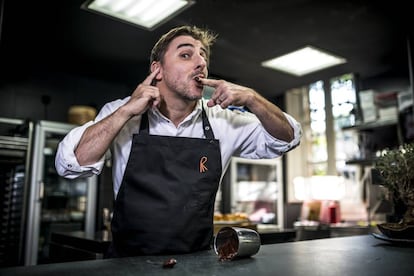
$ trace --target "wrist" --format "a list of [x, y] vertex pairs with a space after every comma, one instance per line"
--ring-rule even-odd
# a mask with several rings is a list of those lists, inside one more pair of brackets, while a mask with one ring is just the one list
[[253, 90], [251, 90], [250, 93], [246, 93], [246, 95], [245, 106], [252, 110], [254, 110], [256, 105], [259, 103], [260, 103], [260, 95], [256, 92]]
[[119, 119], [123, 121], [127, 121], [132, 118], [135, 114], [129, 109], [127, 105], [122, 105], [124, 106], [120, 106], [116, 112], [114, 113]]

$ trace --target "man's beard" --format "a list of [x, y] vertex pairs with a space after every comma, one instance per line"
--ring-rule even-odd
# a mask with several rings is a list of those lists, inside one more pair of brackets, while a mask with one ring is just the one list
[[202, 93], [198, 94], [200, 93], [193, 94], [195, 93], [191, 93], [191, 87], [190, 89], [188, 82], [185, 86], [185, 84], [177, 84], [179, 83], [172, 81], [174, 82], [167, 82], [168, 86], [176, 95], [184, 100], [189, 101], [193, 101], [198, 100], [202, 98]]
[[184, 100], [193, 101], [198, 100], [202, 98], [202, 95], [193, 95], [186, 93], [181, 93], [177, 92], [177, 94], [183, 98]]

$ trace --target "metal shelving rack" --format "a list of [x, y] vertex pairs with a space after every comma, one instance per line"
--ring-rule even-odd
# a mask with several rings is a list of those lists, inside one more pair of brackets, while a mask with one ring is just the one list
[[0, 118], [0, 207], [0, 267], [23, 265], [24, 261], [24, 230], [27, 217], [26, 211], [26, 206], [29, 183], [30, 163], [32, 144], [33, 122], [18, 119]]

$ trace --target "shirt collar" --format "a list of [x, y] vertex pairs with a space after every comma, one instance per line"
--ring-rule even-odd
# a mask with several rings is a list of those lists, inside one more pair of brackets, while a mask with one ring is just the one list
[[[195, 121], [200, 115], [202, 111], [203, 99], [199, 99], [201, 100], [198, 100], [196, 105], [193, 111], [185, 118], [183, 122], [185, 122], [189, 120]], [[150, 108], [149, 107], [148, 112], [156, 118], [159, 122], [162, 121], [170, 121], [169, 119], [162, 114], [158, 108], [159, 107], [153, 107], [155, 108]]]

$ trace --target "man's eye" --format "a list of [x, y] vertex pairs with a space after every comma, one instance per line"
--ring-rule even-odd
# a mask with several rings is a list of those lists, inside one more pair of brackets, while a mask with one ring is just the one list
[[183, 58], [189, 58], [190, 56], [190, 55], [186, 53], [181, 55]]

